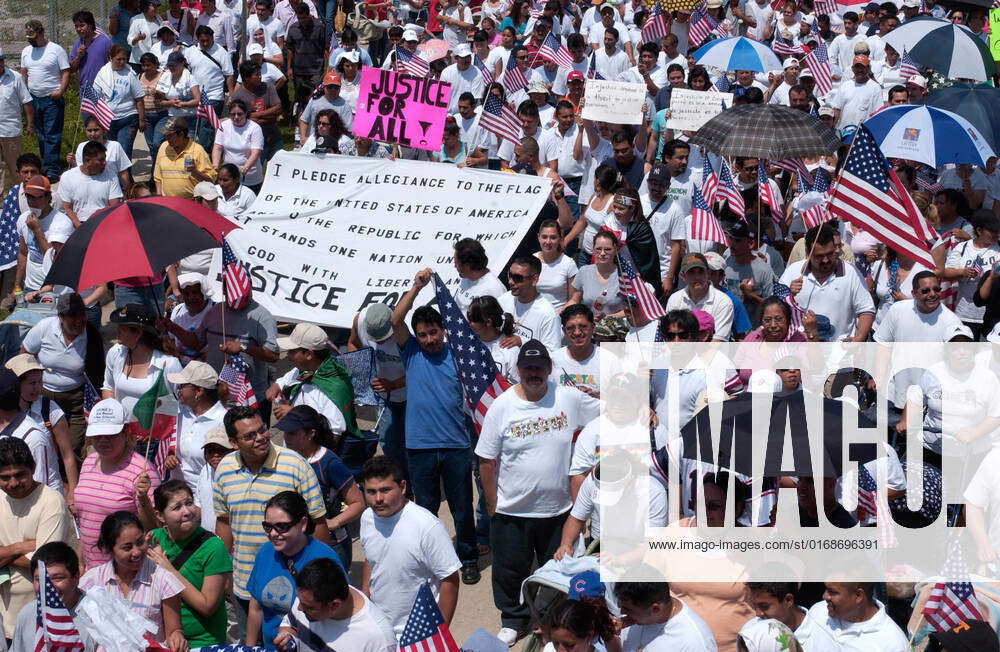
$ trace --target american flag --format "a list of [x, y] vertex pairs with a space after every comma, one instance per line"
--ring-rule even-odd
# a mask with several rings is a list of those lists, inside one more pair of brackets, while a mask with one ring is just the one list
[[483, 129], [517, 145], [520, 141], [522, 130], [518, 117], [514, 111], [496, 95], [490, 93], [484, 105], [479, 124]]
[[623, 295], [636, 306], [642, 316], [649, 320], [653, 320], [665, 316], [666, 312], [647, 283], [638, 275], [627, 246], [622, 246], [618, 253], [619, 279], [619, 293]]
[[772, 49], [777, 56], [784, 57], [795, 55], [804, 55], [809, 52], [807, 47], [803, 45], [793, 45], [793, 42], [780, 36], [775, 36], [772, 45]]
[[528, 82], [524, 73], [518, 65], [514, 55], [511, 53], [500, 81], [508, 95], [512, 94], [527, 86]]
[[803, 58], [803, 65], [809, 68], [812, 73], [817, 90], [820, 96], [825, 95], [831, 91], [833, 87], [832, 73], [830, 67], [827, 45], [819, 33], [817, 22], [814, 20], [810, 31], [816, 38], [817, 46]]
[[[510, 387], [510, 384], [499, 371], [487, 346], [472, 332], [467, 320], [455, 302], [443, 281], [435, 273], [434, 278], [438, 306], [441, 313], [449, 343], [450, 343], [466, 403], [466, 408], [473, 418], [475, 431], [479, 433], [487, 411], [494, 400]], [[402, 639], [400, 645], [400, 651], [404, 650]]]
[[568, 70], [572, 69], [574, 61], [572, 56], [566, 47], [562, 45], [559, 39], [550, 31], [543, 41], [538, 51], [538, 55], [541, 59], [555, 63], [558, 67], [563, 68]]
[[918, 189], [928, 192], [934, 195], [943, 190], [943, 186], [938, 182], [936, 170], [927, 166], [923, 166], [915, 173], [915, 179]]
[[[938, 631], [943, 631], [956, 627], [961, 621], [976, 620], [984, 620], [972, 583], [968, 581], [954, 582], [936, 582], [926, 602], [922, 612], [926, 621]], [[944, 577], [966, 577], [970, 574], [965, 563], [960, 540], [956, 538], [949, 544], [948, 555], [943, 573]]]
[[426, 77], [429, 72], [429, 63], [422, 58], [417, 52], [411, 52], [398, 45], [395, 50], [396, 56], [395, 66], [398, 73], [406, 73], [418, 77]]
[[227, 241], [223, 237], [222, 249], [223, 287], [226, 304], [233, 310], [241, 310], [247, 303], [251, 294], [251, 285], [247, 271], [236, 257]]
[[700, 45], [714, 33], [718, 34], [721, 25], [709, 14], [705, 3], [701, 3], [695, 9], [689, 20], [689, 43], [694, 47]]
[[399, 652], [459, 652], [459, 647], [454, 640], [429, 587], [425, 582], [418, 591], [415, 602], [408, 617], [399, 641]]
[[736, 187], [731, 169], [725, 159], [722, 159], [720, 167], [719, 176], [718, 198], [727, 200], [730, 210], [740, 217], [745, 219], [745, 204], [740, 190]]
[[896, 178], [867, 127], [860, 124], [854, 138], [851, 150], [844, 164], [839, 180], [832, 194], [830, 208], [832, 213], [868, 231], [881, 242], [932, 270], [936, 267], [926, 243], [917, 233], [925, 228], [920, 224], [922, 217], [906, 191]]
[[711, 163], [708, 153], [702, 150], [703, 161], [702, 180], [701, 193], [706, 203], [710, 206], [714, 204], [719, 186], [719, 179]]
[[658, 4], [654, 3], [650, 12], [643, 24], [641, 28], [641, 36], [643, 43], [653, 42], [657, 42], [665, 36], [668, 32], [666, 16]]
[[802, 320], [804, 313], [791, 293], [789, 286], [783, 284], [775, 280], [772, 285], [772, 291], [773, 295], [785, 302], [791, 308], [791, 315], [790, 328], [799, 331], [803, 331]]
[[590, 61], [586, 75], [587, 79], [595, 79], [602, 80], [605, 78], [596, 70], [596, 51], [591, 56]]
[[80, 90], [80, 111], [95, 117], [105, 131], [109, 131], [112, 120], [116, 117], [114, 113], [102, 96], [95, 90], [91, 84], [85, 87]]
[[730, 90], [732, 83], [725, 72], [719, 76], [719, 77], [714, 84], [710, 87], [709, 91], [712, 92], [726, 93]]
[[772, 186], [764, 168], [763, 162], [758, 161], [758, 191], [761, 201], [770, 207], [772, 221], [778, 223], [782, 220], [784, 211], [780, 199]]
[[906, 49], [904, 49], [900, 62], [900, 75], [905, 81], [909, 81], [913, 77], [919, 74], [919, 70], [915, 61], [911, 58]]
[[819, 192], [826, 193], [830, 187], [830, 176], [826, 169], [821, 167], [816, 169], [813, 183], [810, 189], [815, 192]]
[[201, 94], [196, 114], [196, 117], [200, 119], [205, 119], [215, 129], [219, 129], [220, 123], [218, 116], [215, 111], [214, 106], [210, 103], [207, 92]]
[[801, 216], [806, 229], [810, 229], [831, 219], [826, 199], [801, 212]]
[[46, 572], [44, 562], [39, 561], [38, 566], [39, 577], [44, 579], [44, 588], [37, 597], [36, 614], [35, 652], [68, 652], [72, 650], [84, 650], [84, 645], [70, 613]]
[[876, 504], [877, 496], [877, 486], [875, 480], [871, 474], [863, 464], [859, 465], [858, 480], [858, 489], [857, 520], [862, 521], [869, 516], [876, 516], [877, 512]]
[[698, 188], [694, 187], [692, 193], [691, 239], [698, 240], [708, 240], [729, 246], [729, 242], [716, 216]]
[[2, 211], [0, 211], [0, 271], [16, 266], [19, 247], [19, 238], [17, 227], [20, 211], [19, 201], [20, 185], [14, 185], [8, 192], [4, 199]]
[[494, 79], [493, 73], [477, 55], [472, 59], [475, 66], [480, 72], [483, 78], [484, 85], [488, 86], [493, 83]]
[[836, 0], [816, 0], [814, 4], [814, 10], [817, 15], [824, 15], [822, 14], [831, 15], [839, 12]]
[[790, 158], [771, 162], [771, 165], [790, 173], [801, 175], [808, 186], [812, 184], [812, 176], [801, 158]]
[[250, 370], [246, 361], [239, 355], [227, 355], [225, 363], [219, 375], [219, 379], [227, 386], [231, 404], [256, 408], [258, 404], [249, 378]]
[[83, 414], [85, 419], [89, 418], [89, 414], [94, 405], [100, 400], [99, 396], [93, 385], [87, 377], [85, 380], [83, 387]]
[[981, 256], [976, 256], [970, 269], [976, 273], [977, 277], [982, 275], [986, 267], [986, 263]]

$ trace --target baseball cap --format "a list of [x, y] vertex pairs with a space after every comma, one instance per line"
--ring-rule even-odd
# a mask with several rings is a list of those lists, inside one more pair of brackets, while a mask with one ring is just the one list
[[97, 402], [91, 409], [88, 419], [88, 423], [85, 436], [117, 435], [124, 429], [126, 420], [125, 410], [119, 400], [108, 398]]
[[472, 52], [468, 45], [464, 43], [462, 43], [454, 47], [452, 53], [454, 57], [464, 57], [471, 56]]
[[334, 69], [329, 69], [323, 78], [323, 85], [328, 86], [332, 85], [341, 86], [342, 83], [340, 74]]
[[218, 199], [220, 195], [215, 185], [209, 181], [201, 181], [193, 188], [193, 197], [208, 200]]
[[744, 223], [740, 222], [736, 222], [727, 230], [731, 238], [741, 239], [754, 237], [754, 233], [750, 231], [749, 227]]
[[35, 356], [29, 353], [24, 353], [15, 356], [8, 360], [5, 366], [18, 377], [19, 377], [32, 370], [44, 370], [44, 367], [39, 364]]
[[45, 176], [39, 175], [35, 175], [26, 181], [23, 187], [25, 194], [36, 197], [42, 196], [47, 193], [51, 192], [51, 185], [49, 181]]
[[805, 77], [807, 77], [812, 78], [813, 76], [811, 72], [808, 68], [802, 68], [800, 72], [799, 77], [801, 79]]
[[818, 109], [818, 115], [822, 117], [823, 116], [835, 117], [835, 111], [832, 107], [824, 106]]
[[691, 269], [698, 268], [708, 269], [708, 264], [704, 255], [700, 253], [688, 253], [682, 260], [680, 273], [685, 273]]
[[204, 275], [196, 272], [189, 272], [178, 275], [177, 279], [180, 289], [193, 285], [198, 284], [205, 286], [205, 280]]
[[521, 348], [517, 358], [517, 367], [540, 366], [551, 363], [551, 359], [545, 346], [538, 339], [533, 339], [525, 343]]
[[598, 571], [588, 570], [575, 575], [570, 579], [567, 598], [578, 601], [583, 598], [601, 598], [605, 597], [606, 591], [606, 587], [601, 580]]
[[707, 264], [707, 269], [714, 271], [721, 271], [725, 269], [726, 265], [725, 261], [719, 253], [712, 251], [708, 252], [704, 252], [704, 256]]
[[929, 634], [930, 641], [926, 649], [929, 652], [938, 652], [943, 648], [950, 652], [995, 652], [1000, 651], [1000, 642], [996, 633], [988, 623], [977, 620], [963, 620], [950, 629]]
[[906, 83], [908, 85], [915, 85], [926, 90], [928, 82], [924, 76], [918, 74], [911, 77]]
[[864, 54], [856, 54], [852, 60], [852, 66], [859, 64], [866, 66], [870, 65], [869, 64], [869, 57]]
[[867, 12], [871, 11], [878, 12], [880, 8], [879, 4], [875, 2], [871, 2], [864, 6], [864, 11]]
[[800, 67], [800, 63], [795, 57], [789, 57], [784, 60], [783, 65], [783, 70], [791, 67]]
[[695, 317], [698, 323], [699, 331], [715, 331], [715, 321], [713, 315], [701, 310], [693, 310], [692, 313]]
[[407, 29], [403, 31], [402, 40], [407, 41], [418, 41], [419, 37], [415, 31], [410, 29]]
[[615, 12], [615, 7], [611, 4], [606, 2], [600, 6], [599, 11], [602, 15], [605, 11]]
[[541, 93], [548, 94], [549, 90], [548, 86], [543, 82], [537, 80], [530, 83], [527, 89], [527, 93]]
[[206, 363], [192, 359], [180, 372], [176, 373], [167, 374], [166, 379], [175, 385], [190, 384], [207, 389], [215, 388], [219, 380], [218, 375], [212, 367]]
[[209, 445], [214, 444], [225, 448], [229, 450], [235, 450], [235, 448], [229, 439], [224, 428], [220, 426], [211, 429], [205, 432], [202, 447], [203, 448]]
[[247, 46], [246, 52], [247, 56], [260, 55], [264, 55], [264, 49], [262, 45], [258, 43], [252, 43]]
[[384, 341], [390, 337], [393, 331], [391, 321], [392, 310], [385, 304], [377, 303], [367, 308], [363, 325], [365, 332], [372, 341], [379, 342]]
[[327, 337], [325, 332], [318, 326], [314, 324], [304, 322], [296, 325], [288, 337], [283, 337], [277, 338], [277, 345], [281, 350], [304, 349], [313, 351], [322, 350], [328, 348]]
[[294, 407], [285, 414], [285, 416], [275, 423], [273, 427], [283, 432], [286, 432], [303, 429], [322, 429], [323, 425], [316, 410], [307, 405], [300, 405]]
[[647, 178], [647, 182], [665, 185], [669, 185], [671, 178], [669, 171], [666, 165], [660, 164], [654, 166], [651, 170]]
[[580, 81], [584, 81], [585, 79], [583, 73], [577, 70], [573, 70], [567, 74], [567, 82]]
[[74, 293], [60, 295], [57, 299], [56, 304], [56, 313], [59, 315], [80, 315], [85, 314], [85, 307], [82, 298], [79, 294], [74, 292]]

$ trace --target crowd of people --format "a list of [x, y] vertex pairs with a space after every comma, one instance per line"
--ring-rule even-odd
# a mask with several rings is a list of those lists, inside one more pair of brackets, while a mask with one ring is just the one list
[[[909, 75], [885, 35], [916, 16], [947, 17], [985, 40], [986, 9], [946, 9], [932, 0], [873, 3], [842, 13], [819, 13], [812, 0], [707, 0], [697, 8], [717, 24], [709, 38], [744, 35], [785, 53], [781, 71], [719, 70], [695, 62], [691, 11], [666, 12], [660, 32], [649, 38], [650, 7], [638, 0], [472, 0], [382, 2], [187, 0], [120, 0], [104, 25], [85, 9], [72, 16], [78, 39], [67, 48], [48, 40], [43, 23], [29, 20], [18, 72], [0, 63], [0, 139], [6, 195], [2, 220], [16, 220], [17, 263], [4, 274], [4, 289], [25, 306], [51, 296], [55, 313], [32, 327], [0, 373], [0, 537], [2, 643], [18, 652], [36, 649], [39, 563], [71, 614], [102, 587], [151, 624], [150, 636], [173, 652], [233, 642], [287, 651], [292, 636], [308, 649], [389, 651], [404, 643], [409, 615], [426, 584], [447, 624], [463, 609], [461, 585], [476, 585], [488, 558], [498, 621], [481, 622], [509, 647], [528, 634], [541, 636], [551, 650], [878, 650], [902, 652], [922, 624], [917, 605], [930, 588], [854, 581], [849, 572], [825, 583], [603, 583], [594, 572], [574, 576], [569, 595], [534, 623], [521, 586], [536, 567], [581, 555], [600, 541], [599, 412], [616, 424], [649, 418], [652, 456], [670, 454], [667, 427], [683, 427], [706, 403], [706, 379], [687, 374], [673, 397], [665, 370], [652, 374], [648, 401], [636, 376], [620, 373], [602, 388], [599, 342], [1000, 342], [1000, 180], [996, 160], [938, 168], [896, 159], [892, 168], [939, 239], [930, 246], [934, 266], [913, 260], [857, 224], [832, 219], [807, 229], [804, 214], [839, 177], [848, 149], [802, 160], [798, 173], [755, 158], [720, 159], [667, 126], [673, 89], [729, 91], [735, 104], [781, 104], [811, 114], [844, 137], [882, 106], [926, 103], [929, 71]], [[87, 288], [46, 284], [46, 276], [70, 235], [102, 208], [149, 195], [189, 198], [235, 221], [254, 203], [275, 152], [292, 147], [310, 153], [424, 161], [550, 177], [552, 193], [510, 260], [489, 260], [482, 243], [467, 237], [454, 242], [455, 302], [508, 385], [477, 424], [468, 412], [454, 342], [440, 306], [414, 304], [435, 270], [421, 270], [395, 306], [373, 304], [356, 314], [350, 331], [289, 323], [280, 338], [275, 317], [252, 297], [235, 305], [210, 291], [211, 250], [190, 255], [155, 274]], [[920, 386], [936, 399], [909, 421], [900, 392], [889, 394], [891, 441], [881, 462], [893, 508], [907, 509], [902, 458], [908, 425], [923, 433], [925, 478], [941, 469], [944, 439], [966, 443], [982, 461], [962, 479], [966, 506], [948, 517], [969, 526], [979, 564], [996, 564], [1000, 526], [992, 435], [1000, 426], [998, 366], [992, 357], [956, 356]], [[409, 72], [423, 53], [428, 73], [452, 85], [449, 116], [439, 152], [371, 141], [350, 131], [364, 66]], [[584, 87], [593, 78], [646, 84], [641, 124], [623, 125], [583, 119]], [[372, 389], [385, 399], [373, 426], [359, 418], [351, 377], [334, 347], [375, 350]], [[692, 237], [692, 212], [709, 169], [731, 173], [732, 192], [711, 202], [728, 244]], [[814, 500], [811, 481], [781, 478], [799, 491], [801, 518], [871, 526], [873, 515]], [[930, 637], [949, 652], [1000, 649], [992, 623], [975, 621]], [[698, 466], [684, 492], [724, 506], [729, 473]], [[666, 314], [651, 318], [620, 281], [623, 257]], [[173, 436], [157, 437], [148, 417], [150, 395], [175, 399]], [[833, 89], [823, 94], [802, 59], [821, 42], [828, 48]], [[768, 515], [739, 479], [736, 517], [742, 525], [767, 525]], [[520, 122], [516, 139], [481, 120], [493, 100], [509, 106]], [[666, 481], [650, 487], [650, 524], [667, 526]], [[132, 174], [140, 131], [151, 159], [148, 183]], [[779, 369], [773, 391], [802, 391], [798, 374]], [[726, 399], [746, 393], [753, 379], [743, 370], [726, 387]], [[92, 108], [65, 115], [71, 82]], [[236, 364], [245, 372], [245, 394], [221, 377]], [[420, 44], [440, 37], [450, 50], [431, 60]], [[80, 623], [84, 650], [96, 649], [100, 637]], [[454, 540], [438, 517], [443, 498], [452, 516]], [[359, 536], [364, 559], [353, 559], [353, 534]], [[671, 423], [671, 403], [680, 401], [679, 423]], [[293, 367], [281, 376], [276, 370], [283, 356]], [[33, 136], [40, 154], [22, 151]], [[365, 447], [376, 436], [381, 454]]]

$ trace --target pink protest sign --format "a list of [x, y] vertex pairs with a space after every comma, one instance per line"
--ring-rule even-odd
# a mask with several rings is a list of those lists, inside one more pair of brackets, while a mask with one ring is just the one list
[[356, 135], [382, 142], [434, 151], [440, 150], [451, 90], [451, 86], [436, 79], [415, 77], [410, 75], [371, 67], [363, 67], [361, 75], [361, 81], [352, 130]]

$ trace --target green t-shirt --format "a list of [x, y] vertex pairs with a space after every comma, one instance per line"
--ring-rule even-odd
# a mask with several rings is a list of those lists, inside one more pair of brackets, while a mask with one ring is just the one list
[[[226, 643], [227, 617], [225, 600], [221, 600], [212, 616], [204, 617], [198, 614], [182, 601], [181, 610], [181, 625], [185, 637], [191, 648]], [[189, 558], [180, 570], [181, 574], [197, 589], [201, 590], [206, 576], [232, 572], [232, 561], [221, 539], [213, 536], [204, 542]], [[179, 542], [171, 541], [164, 528], [155, 529], [152, 533], [153, 540], [158, 543], [166, 556], [171, 559], [177, 556], [191, 538], [199, 536], [204, 529], [199, 526], [189, 538]]]

